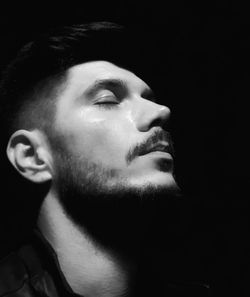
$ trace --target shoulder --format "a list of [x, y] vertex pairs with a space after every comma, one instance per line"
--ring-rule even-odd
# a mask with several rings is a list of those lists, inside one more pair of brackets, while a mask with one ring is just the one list
[[26, 296], [28, 297], [33, 296], [31, 288], [29, 286], [29, 281], [30, 277], [29, 273], [25, 264], [21, 258], [18, 251], [16, 252], [12, 252], [2, 259], [0, 261], [0, 297], [5, 296]]

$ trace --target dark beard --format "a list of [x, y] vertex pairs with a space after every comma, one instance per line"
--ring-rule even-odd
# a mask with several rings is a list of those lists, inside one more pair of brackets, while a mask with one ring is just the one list
[[149, 184], [142, 187], [133, 187], [128, 185], [123, 181], [117, 182], [115, 186], [107, 186], [107, 181], [120, 173], [113, 170], [109, 170], [95, 164], [69, 156], [68, 152], [59, 152], [56, 157], [56, 184], [60, 201], [68, 217], [85, 232], [96, 245], [117, 252], [136, 255], [140, 252], [142, 247], [145, 243], [145, 239], [149, 236], [152, 241], [152, 234], [156, 234], [154, 229], [156, 228], [159, 221], [159, 209], [165, 216], [170, 209], [173, 210], [171, 205], [176, 202], [176, 197], [181, 195], [177, 186], [169, 187], [162, 187]]

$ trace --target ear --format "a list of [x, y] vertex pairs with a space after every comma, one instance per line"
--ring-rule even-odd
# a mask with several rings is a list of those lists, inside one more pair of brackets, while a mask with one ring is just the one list
[[8, 158], [12, 164], [20, 174], [29, 180], [36, 183], [42, 183], [48, 181], [52, 179], [52, 160], [48, 145], [44, 136], [40, 131], [36, 130], [31, 131], [23, 130], [18, 130], [13, 134], [9, 140], [7, 147], [7, 154]]

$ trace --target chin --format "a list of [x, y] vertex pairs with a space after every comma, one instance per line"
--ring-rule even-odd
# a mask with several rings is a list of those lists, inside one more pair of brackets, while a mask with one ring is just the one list
[[151, 185], [155, 187], [159, 187], [168, 189], [169, 188], [178, 188], [177, 184], [174, 177], [172, 173], [168, 172], [157, 171], [157, 172], [149, 174], [143, 174], [138, 177], [134, 178], [135, 179], [130, 180], [130, 184], [136, 187], [142, 187], [147, 185]]
[[152, 179], [152, 183], [153, 182], [157, 185], [161, 186], [172, 187], [177, 186], [176, 182], [172, 173], [160, 172], [159, 173], [155, 175]]

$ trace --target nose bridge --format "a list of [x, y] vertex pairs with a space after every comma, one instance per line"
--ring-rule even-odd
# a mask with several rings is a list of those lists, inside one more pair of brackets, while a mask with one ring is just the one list
[[167, 106], [159, 104], [149, 100], [141, 98], [139, 101], [138, 107], [137, 120], [137, 124], [138, 130], [143, 131], [147, 131], [153, 127], [156, 126], [163, 126], [165, 122], [169, 119], [170, 115], [170, 110]]

